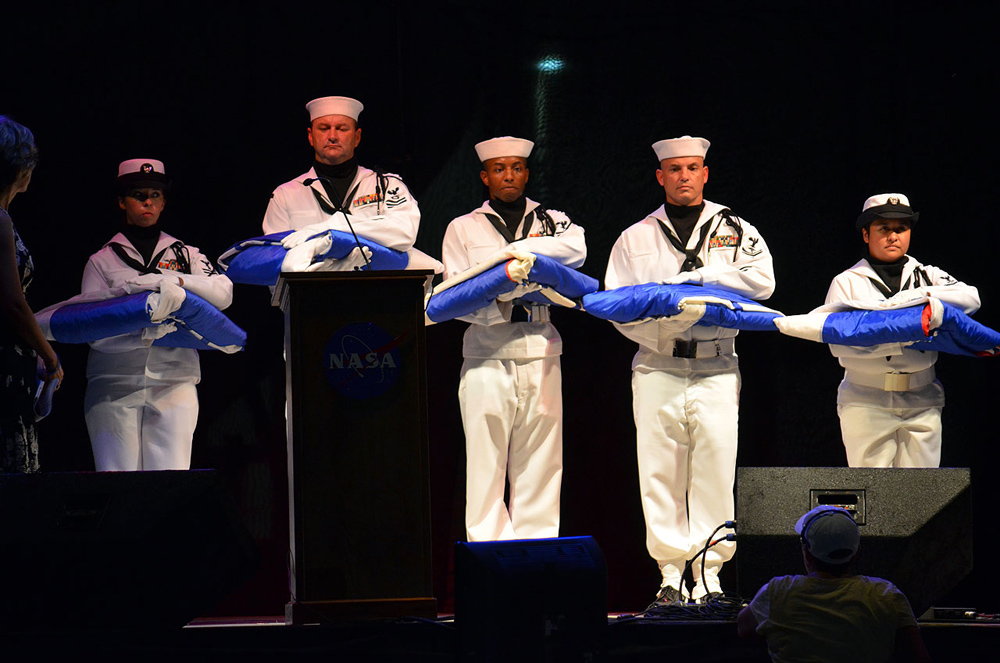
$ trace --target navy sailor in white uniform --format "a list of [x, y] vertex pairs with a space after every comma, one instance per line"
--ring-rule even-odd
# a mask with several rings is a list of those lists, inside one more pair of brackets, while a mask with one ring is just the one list
[[[715, 528], [734, 517], [733, 491], [737, 450], [738, 408], [741, 379], [733, 343], [737, 330], [697, 325], [680, 332], [667, 319], [651, 319], [641, 322], [615, 325], [624, 335], [640, 345], [632, 364], [633, 411], [636, 426], [640, 491], [647, 532], [647, 550], [660, 567], [662, 582], [656, 601], [668, 604], [679, 603], [682, 575], [686, 561], [692, 560]], [[648, 283], [676, 284], [693, 283], [723, 288], [753, 299], [764, 300], [772, 294], [775, 282], [771, 254], [757, 229], [722, 205], [703, 199], [703, 189], [709, 174], [704, 162], [710, 141], [686, 136], [654, 143], [653, 148], [660, 166], [655, 174], [667, 197], [664, 205], [623, 232], [612, 249], [605, 279], [606, 289]], [[695, 600], [722, 592], [717, 574], [734, 553], [734, 544], [727, 541], [707, 551], [703, 583], [700, 563], [692, 568], [696, 583], [691, 595]]]
[[[85, 399], [85, 416], [97, 471], [110, 471], [188, 469], [199, 408], [196, 385], [201, 379], [199, 356], [195, 349], [149, 346], [139, 331], [92, 342], [87, 367], [88, 384]], [[82, 293], [89, 293], [132, 284], [153, 289], [164, 280], [202, 297], [221, 310], [230, 306], [233, 286], [196, 247], [188, 245], [160, 230], [160, 218], [170, 184], [161, 161], [154, 159], [131, 159], [121, 163], [118, 171], [119, 205], [126, 219], [121, 231], [87, 261], [82, 280]]]
[[[420, 214], [416, 201], [398, 175], [373, 171], [358, 164], [354, 153], [360, 143], [362, 130], [358, 123], [363, 104], [350, 97], [330, 96], [312, 100], [306, 106], [310, 119], [307, 137], [315, 156], [312, 167], [306, 172], [274, 190], [263, 220], [263, 232], [269, 234], [291, 230], [304, 230], [285, 239], [284, 246], [290, 249], [313, 234], [326, 230], [350, 232], [352, 226], [356, 234], [388, 248], [404, 252], [412, 248], [419, 228]], [[335, 264], [325, 265], [326, 270], [349, 270], [366, 264], [359, 248]]]
[[[467, 452], [466, 528], [469, 541], [558, 537], [562, 465], [561, 338], [549, 319], [549, 307], [515, 299], [495, 302], [461, 319], [471, 323], [464, 336], [462, 368], [459, 395]], [[584, 230], [559, 211], [545, 208], [523, 195], [529, 174], [527, 159], [533, 147], [532, 141], [506, 136], [477, 143], [476, 152], [483, 165], [480, 177], [489, 190], [490, 199], [477, 209], [450, 222], [444, 237], [442, 251], [446, 279], [454, 277], [506, 248], [544, 255], [575, 269], [587, 258]], [[505, 482], [509, 484], [509, 504], [504, 503]]]
[[[945, 393], [933, 370], [938, 352], [916, 350], [897, 343], [886, 343], [875, 346], [859, 347], [830, 344], [830, 348], [846, 371], [838, 391], [837, 406], [849, 467], [939, 467], [942, 433], [941, 418]], [[955, 306], [970, 315], [981, 306], [978, 290], [934, 266], [924, 265], [908, 254], [912, 228], [920, 215], [911, 208], [908, 198], [900, 193], [887, 193], [868, 197], [856, 222], [867, 250], [863, 259], [833, 279], [825, 303], [860, 301], [904, 301], [915, 295], [926, 295]]]

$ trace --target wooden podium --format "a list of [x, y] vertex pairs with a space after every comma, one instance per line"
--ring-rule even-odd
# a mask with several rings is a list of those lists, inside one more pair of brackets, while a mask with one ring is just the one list
[[290, 601], [286, 607], [286, 624], [410, 616], [437, 617], [432, 582], [426, 371], [423, 289], [429, 270], [362, 272], [282, 273], [271, 303], [282, 308], [285, 318], [286, 406], [290, 523]]

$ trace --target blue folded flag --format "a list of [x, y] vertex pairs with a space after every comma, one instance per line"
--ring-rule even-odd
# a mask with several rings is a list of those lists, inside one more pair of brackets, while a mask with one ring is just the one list
[[[426, 303], [425, 311], [427, 318], [433, 322], [441, 322], [470, 314], [490, 304], [499, 296], [509, 293], [522, 283], [511, 279], [506, 269], [510, 261], [505, 261], [442, 291], [433, 293]], [[599, 285], [597, 280], [546, 256], [537, 254], [525, 283], [535, 283], [552, 290], [579, 305], [578, 300], [586, 294], [595, 291]], [[553, 300], [540, 291], [525, 294], [521, 299], [551, 305]]]
[[[295, 231], [286, 231], [244, 240], [233, 244], [218, 260], [219, 268], [235, 283], [273, 286], [277, 281], [288, 250], [282, 246], [282, 239]], [[371, 252], [370, 265], [372, 270], [397, 270], [406, 269], [409, 263], [408, 253], [390, 249], [363, 237], [359, 237], [360, 244]], [[312, 262], [317, 263], [329, 258], [341, 260], [359, 246], [351, 233], [335, 230], [328, 230], [317, 233], [310, 241], [329, 235], [331, 243], [329, 249], [314, 256]]]
[[176, 324], [177, 329], [154, 340], [152, 345], [168, 347], [183, 347], [204, 350], [216, 349], [229, 353], [241, 351], [246, 344], [246, 333], [217, 308], [194, 293], [187, 291], [179, 307], [160, 322], [152, 322], [153, 308], [148, 299], [157, 293], [145, 291], [97, 301], [76, 301], [72, 299], [47, 308], [35, 315], [47, 338], [64, 343], [87, 343], [171, 322]]
[[728, 290], [692, 284], [667, 285], [655, 283], [645, 283], [592, 293], [583, 297], [583, 308], [596, 317], [620, 323], [627, 323], [649, 318], [683, 316], [689, 318], [692, 324], [758, 331], [776, 331], [774, 319], [781, 317], [781, 313]]

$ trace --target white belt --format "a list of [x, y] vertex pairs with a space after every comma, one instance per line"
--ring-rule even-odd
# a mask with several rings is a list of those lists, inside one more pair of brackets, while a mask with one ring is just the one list
[[931, 367], [923, 370], [911, 373], [881, 373], [875, 374], [849, 370], [845, 371], [845, 378], [849, 383], [861, 386], [865, 386], [891, 392], [898, 392], [914, 390], [930, 384], [935, 380], [935, 368]]
[[673, 341], [672, 345], [668, 350], [671, 356], [683, 358], [707, 358], [725, 355], [730, 355], [734, 353], [734, 338], [727, 338], [713, 341], [687, 341], [680, 339]]

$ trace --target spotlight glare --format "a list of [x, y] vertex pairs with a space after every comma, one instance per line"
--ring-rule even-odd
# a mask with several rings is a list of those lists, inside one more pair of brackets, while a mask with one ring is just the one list
[[540, 72], [549, 73], [553, 73], [562, 70], [565, 65], [564, 61], [559, 56], [546, 56], [537, 63], [537, 67]]

